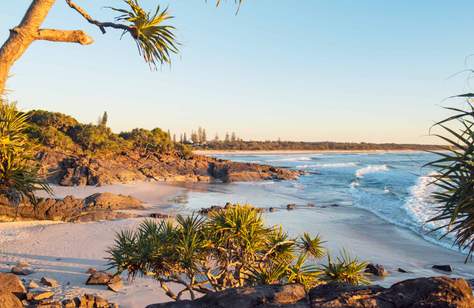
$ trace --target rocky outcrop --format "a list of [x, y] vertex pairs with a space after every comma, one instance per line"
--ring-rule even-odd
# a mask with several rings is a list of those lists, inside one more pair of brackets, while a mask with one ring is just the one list
[[103, 220], [108, 220], [135, 217], [136, 215], [128, 213], [118, 212], [116, 210], [137, 209], [143, 209], [141, 201], [129, 196], [117, 195], [109, 193], [98, 193], [90, 196], [84, 199], [80, 199], [68, 196], [63, 199], [44, 198], [39, 200], [37, 204], [33, 205], [29, 203], [21, 204], [17, 207], [12, 207], [6, 199], [0, 199], [0, 221], [7, 221], [15, 219], [22, 220], [52, 220], [54, 221], [81, 222]]
[[466, 281], [462, 279], [454, 279], [446, 277], [433, 277], [429, 278], [420, 278], [402, 281], [387, 289], [379, 286], [355, 286], [332, 284], [321, 285], [312, 289], [306, 294], [304, 288], [299, 285], [273, 286], [261, 286], [250, 288], [231, 289], [220, 292], [209, 294], [199, 299], [192, 301], [183, 301], [151, 305], [147, 308], [176, 308], [180, 307], [189, 308], [218, 308], [237, 307], [241, 308], [268, 307], [335, 308], [413, 308], [417, 307], [444, 308], [463, 308], [474, 307], [474, 298], [471, 289]]
[[288, 307], [307, 307], [306, 293], [302, 285], [293, 284], [284, 286], [276, 285], [257, 286], [252, 288], [229, 289], [221, 292], [212, 293], [193, 301], [186, 300], [160, 304], [149, 305], [147, 308], [159, 308], [163, 307], [170, 308], [224, 308], [237, 307], [241, 308], [254, 307], [279, 307], [283, 306]]
[[99, 156], [92, 158], [77, 155], [61, 153], [56, 150], [45, 149], [37, 155], [44, 174], [52, 175], [49, 179], [53, 182], [65, 186], [100, 185], [129, 182], [149, 179], [167, 182], [226, 182], [272, 180], [288, 180], [295, 179], [302, 173], [298, 171], [257, 164], [232, 162], [199, 155], [195, 155], [189, 159], [185, 159], [172, 155], [160, 155], [154, 154], [142, 155], [137, 152], [124, 152], [111, 156]]

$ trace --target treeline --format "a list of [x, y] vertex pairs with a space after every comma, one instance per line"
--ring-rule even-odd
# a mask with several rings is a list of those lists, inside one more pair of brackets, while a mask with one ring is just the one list
[[234, 141], [213, 141], [202, 144], [193, 145], [193, 149], [206, 150], [230, 150], [253, 151], [266, 151], [289, 150], [300, 150], [331, 151], [344, 151], [387, 150], [439, 150], [442, 146], [434, 145], [406, 144], [386, 143], [379, 144], [375, 143], [356, 143], [334, 142], [305, 142], [283, 141], [249, 141], [238, 140]]
[[[195, 147], [199, 146], [203, 146], [210, 143], [217, 143], [221, 142], [230, 143], [240, 142], [244, 140], [236, 136], [235, 132], [230, 133], [226, 132], [222, 140], [218, 134], [214, 135], [213, 139], [209, 139], [206, 129], [199, 127], [197, 131], [192, 130], [189, 136], [185, 133], [180, 135], [179, 142], [185, 144], [191, 144]], [[176, 136], [177, 135], [173, 135], [173, 140], [177, 143]]]
[[82, 153], [91, 156], [102, 154], [114, 154], [126, 151], [137, 151], [141, 154], [164, 154], [177, 155], [183, 158], [189, 158], [192, 154], [191, 148], [186, 145], [179, 143], [173, 141], [169, 133], [157, 128], [150, 130], [139, 128], [117, 134], [113, 133], [107, 125], [108, 117], [106, 112], [98, 119], [97, 124], [82, 124], [72, 117], [64, 114], [39, 110], [34, 110], [27, 113], [30, 126], [27, 131], [29, 137], [41, 145], [50, 148], [58, 148], [62, 151], [75, 153], [78, 154]]

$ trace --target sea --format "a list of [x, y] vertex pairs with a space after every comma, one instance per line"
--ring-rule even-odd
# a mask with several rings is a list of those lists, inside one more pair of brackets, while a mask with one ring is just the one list
[[[441, 223], [428, 223], [429, 219], [436, 214], [436, 206], [430, 196], [436, 188], [431, 183], [434, 170], [424, 165], [437, 158], [434, 154], [422, 152], [376, 152], [372, 153], [335, 153], [250, 155], [236, 154], [214, 155], [215, 157], [234, 161], [264, 164], [305, 171], [305, 174], [295, 181], [269, 181], [225, 184], [197, 185], [181, 201], [184, 210], [188, 212], [215, 205], [222, 205], [226, 202], [245, 204], [251, 204], [257, 207], [268, 208], [285, 211], [287, 204], [296, 204], [297, 208], [306, 209], [301, 212], [300, 223], [310, 225], [305, 216], [312, 209], [339, 207], [354, 207], [373, 213], [382, 221], [410, 230], [425, 240], [450, 249], [458, 250], [453, 244], [452, 235], [440, 239], [446, 230], [433, 231]], [[296, 210], [294, 215], [299, 215]]]

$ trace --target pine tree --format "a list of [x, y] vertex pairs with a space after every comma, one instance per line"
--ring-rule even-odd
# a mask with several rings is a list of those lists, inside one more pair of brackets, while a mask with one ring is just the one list
[[237, 140], [237, 138], [235, 132], [232, 132], [231, 141], [232, 142], [236, 142]]

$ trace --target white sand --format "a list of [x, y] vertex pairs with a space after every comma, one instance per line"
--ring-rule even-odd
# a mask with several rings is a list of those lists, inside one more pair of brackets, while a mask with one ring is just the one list
[[[0, 271], [8, 271], [19, 261], [26, 261], [31, 265], [35, 273], [25, 277], [26, 282], [32, 279], [38, 282], [43, 275], [58, 280], [62, 286], [56, 291], [58, 299], [69, 297], [85, 293], [97, 294], [117, 303], [122, 307], [141, 308], [149, 304], [168, 300], [155, 281], [147, 278], [138, 278], [132, 283], [128, 283], [126, 275], [122, 276], [126, 286], [118, 293], [109, 291], [103, 286], [86, 286], [85, 283], [89, 275], [85, 272], [92, 267], [101, 270], [107, 269], [106, 252], [107, 248], [113, 244], [115, 233], [126, 228], [133, 228], [144, 219], [128, 219], [117, 221], [82, 223], [27, 222], [0, 223]], [[167, 185], [152, 182], [144, 183], [98, 187], [55, 187], [55, 197], [62, 197], [69, 194], [78, 197], [84, 197], [96, 192], [106, 191], [130, 195], [145, 201], [151, 209], [166, 206], [166, 201], [183, 189]]]
[[[88, 276], [85, 272], [89, 268], [105, 269], [107, 261], [103, 258], [107, 256], [106, 249], [113, 244], [115, 232], [127, 228], [134, 228], [142, 219], [129, 219], [118, 221], [83, 223], [19, 222], [0, 224], [0, 270], [7, 271], [19, 260], [27, 261], [35, 269], [35, 273], [25, 278], [38, 280], [44, 275], [58, 280], [62, 286], [57, 293], [61, 296], [72, 296], [86, 292], [101, 295], [123, 307], [143, 307], [148, 304], [169, 301], [156, 282], [147, 278], [140, 278], [131, 283], [125, 282], [125, 287], [118, 293], [114, 293], [101, 286], [88, 286], [84, 284]], [[283, 222], [283, 226], [293, 234], [300, 234], [307, 230], [313, 234], [319, 232], [327, 242], [326, 246], [335, 254], [343, 246], [362, 259], [382, 264], [392, 273], [388, 277], [375, 283], [387, 286], [397, 281], [414, 277], [444, 275], [431, 269], [432, 264], [452, 264], [455, 270], [452, 276], [474, 277], [474, 265], [463, 263], [464, 255], [427, 242], [411, 232], [387, 223], [368, 212], [353, 207], [338, 207], [336, 208], [314, 209], [269, 213], [265, 215], [266, 222], [273, 224]], [[155, 183], [130, 184], [96, 188], [57, 188], [57, 196], [72, 194], [79, 196], [85, 196], [97, 191], [110, 191], [133, 195], [147, 202], [152, 207], [165, 206], [168, 199], [183, 189]], [[314, 224], [308, 229], [308, 224], [302, 224], [300, 220], [301, 215], [293, 215], [304, 210], [306, 219]], [[410, 275], [396, 272], [398, 267], [411, 271]]]

